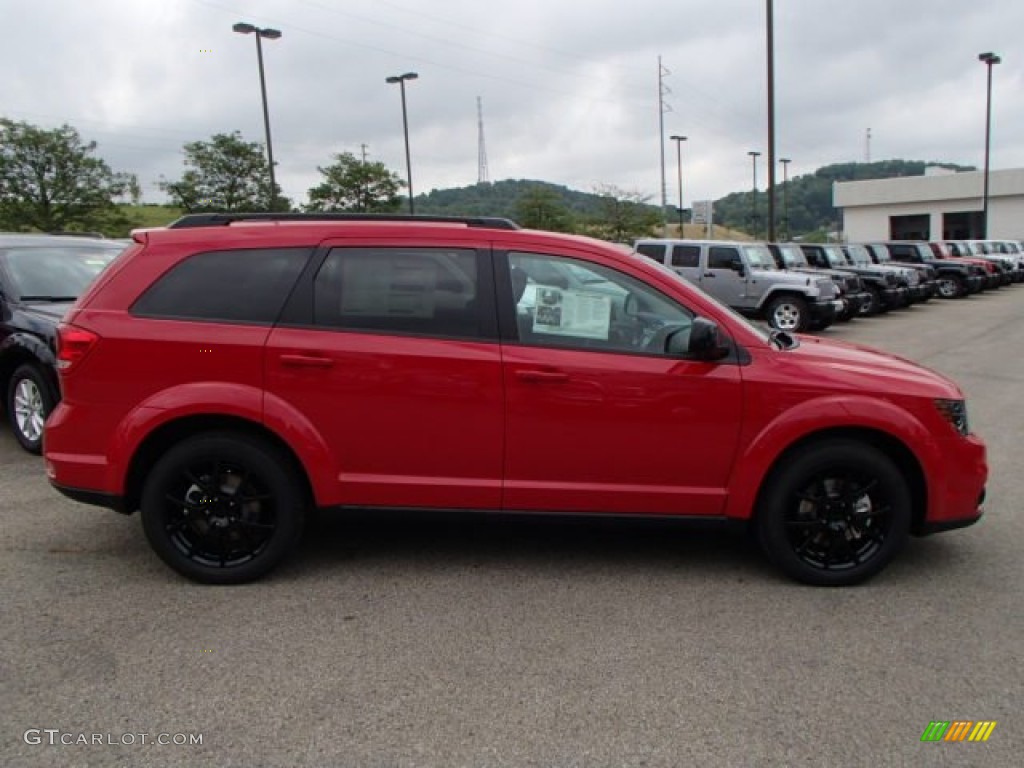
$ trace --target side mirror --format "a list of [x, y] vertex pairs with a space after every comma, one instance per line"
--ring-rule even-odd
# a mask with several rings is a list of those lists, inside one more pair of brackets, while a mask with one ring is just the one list
[[741, 260], [737, 260], [730, 263], [730, 269], [734, 271], [741, 277], [745, 276], [745, 268]]
[[679, 332], [673, 334], [667, 339], [666, 351], [671, 356], [684, 356], [694, 359], [709, 361], [719, 360], [727, 356], [730, 351], [729, 346], [721, 342], [717, 324], [712, 321], [702, 317], [694, 317], [688, 334]]

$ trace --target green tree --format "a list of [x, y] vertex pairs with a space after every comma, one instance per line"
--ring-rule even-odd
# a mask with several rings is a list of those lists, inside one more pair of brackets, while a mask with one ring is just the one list
[[97, 146], [95, 142], [84, 143], [76, 130], [67, 125], [49, 131], [26, 123], [0, 119], [0, 229], [19, 231], [34, 229], [46, 231], [104, 229], [123, 220], [115, 200], [139, 185], [131, 174], [114, 173], [103, 160], [93, 155]]
[[350, 153], [334, 154], [334, 163], [326, 168], [318, 166], [318, 170], [324, 177], [323, 181], [308, 191], [309, 202], [305, 209], [311, 212], [391, 212], [399, 210], [402, 200], [398, 192], [405, 184], [396, 173], [392, 172], [381, 162], [363, 162]]
[[561, 196], [552, 188], [545, 186], [534, 186], [527, 189], [518, 199], [515, 206], [517, 223], [527, 228], [560, 232], [572, 232], [574, 228], [570, 213]]
[[279, 186], [275, 191], [274, 205], [269, 202], [269, 169], [262, 145], [257, 142], [245, 142], [239, 131], [228, 134], [215, 134], [210, 140], [188, 143], [184, 147], [186, 169], [181, 179], [174, 181], [162, 180], [158, 186], [169, 195], [172, 204], [188, 212], [255, 212], [273, 210], [289, 210], [289, 202], [281, 196]]
[[654, 208], [647, 203], [650, 197], [637, 191], [625, 190], [610, 184], [601, 184], [594, 187], [594, 193], [600, 197], [600, 215], [592, 223], [596, 235], [614, 242], [628, 243], [636, 238], [646, 236], [661, 219], [658, 209]]

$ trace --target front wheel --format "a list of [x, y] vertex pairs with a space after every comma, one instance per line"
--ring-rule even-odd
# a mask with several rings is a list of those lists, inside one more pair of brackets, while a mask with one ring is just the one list
[[882, 570], [903, 547], [908, 537], [911, 519], [911, 497], [904, 477], [889, 457], [870, 445], [852, 440], [836, 439], [807, 445], [797, 450], [770, 478], [757, 510], [756, 527], [761, 546], [770, 560], [795, 580], [818, 586], [846, 586], [864, 581]]
[[798, 296], [787, 295], [774, 298], [768, 305], [766, 314], [769, 324], [775, 329], [788, 332], [801, 332], [806, 330], [810, 323], [809, 313], [806, 301]]
[[17, 367], [9, 381], [6, 404], [8, 417], [15, 436], [22, 448], [31, 453], [40, 454], [42, 449], [44, 426], [46, 420], [56, 404], [56, 400], [42, 370], [35, 364], [27, 363]]
[[237, 584], [260, 578], [275, 567], [291, 552], [301, 533], [306, 505], [304, 493], [286, 457], [275, 446], [260, 438], [225, 432], [199, 434], [172, 447], [154, 466], [145, 480], [140, 506], [144, 532], [154, 551], [168, 566], [194, 581], [218, 584]]
[[966, 285], [963, 279], [958, 276], [954, 276], [940, 277], [938, 281], [938, 290], [941, 297], [948, 299], [962, 297], [967, 293]]

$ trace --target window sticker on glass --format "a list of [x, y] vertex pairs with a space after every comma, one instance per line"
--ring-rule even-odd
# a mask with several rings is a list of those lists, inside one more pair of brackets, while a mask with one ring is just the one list
[[433, 317], [435, 309], [437, 274], [436, 264], [429, 260], [404, 260], [400, 259], [380, 260], [372, 270], [358, 260], [354, 259], [343, 263], [341, 312], [345, 315], [392, 316], [427, 318]]
[[536, 292], [537, 302], [534, 317], [533, 332], [547, 334], [608, 340], [612, 307], [610, 296], [568, 290], [547, 286], [539, 286]]

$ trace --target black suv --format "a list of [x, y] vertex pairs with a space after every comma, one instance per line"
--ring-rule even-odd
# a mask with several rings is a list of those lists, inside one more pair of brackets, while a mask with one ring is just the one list
[[106, 265], [125, 248], [124, 244], [97, 238], [22, 234], [0, 234], [0, 392], [3, 396], [3, 406], [19, 443], [29, 452], [41, 453], [44, 422], [61, 397], [55, 367], [55, 346], [56, 326], [70, 306]]
[[872, 315], [907, 305], [908, 289], [900, 285], [899, 279], [894, 271], [876, 267], [856, 266], [850, 263], [839, 245], [800, 243], [801, 248], [808, 262], [815, 267], [837, 269], [854, 273], [860, 277], [864, 288], [871, 297], [868, 305], [862, 308], [862, 314]]
[[884, 243], [893, 261], [930, 265], [937, 271], [938, 295], [944, 298], [957, 298], [982, 290], [984, 286], [983, 270], [979, 267], [967, 264], [958, 264], [937, 259], [926, 242], [916, 241], [888, 241]]

